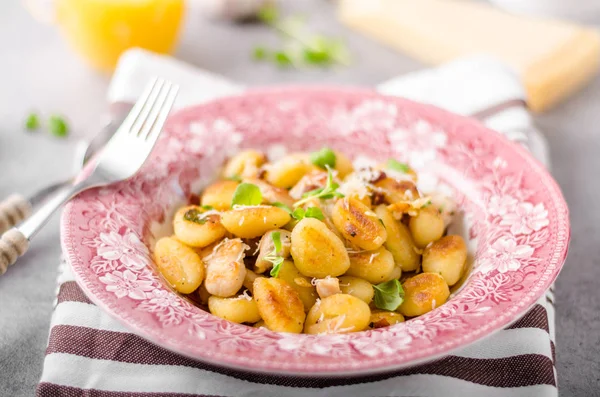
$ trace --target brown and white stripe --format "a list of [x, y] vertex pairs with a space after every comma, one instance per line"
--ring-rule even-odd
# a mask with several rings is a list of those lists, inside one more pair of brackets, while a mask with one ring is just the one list
[[96, 396], [100, 397], [141, 396], [309, 396], [450, 396], [454, 393], [463, 396], [557, 396], [553, 341], [553, 309], [551, 292], [534, 306], [527, 315], [507, 329], [439, 361], [385, 374], [359, 377], [322, 379], [252, 374], [209, 365], [184, 357], [161, 348], [130, 332], [92, 303], [73, 280], [70, 271], [63, 266], [56, 306], [53, 316], [42, 378], [37, 390], [38, 396]]

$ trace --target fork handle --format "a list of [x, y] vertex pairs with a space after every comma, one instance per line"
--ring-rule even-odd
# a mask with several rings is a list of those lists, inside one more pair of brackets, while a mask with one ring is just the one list
[[18, 257], [22, 256], [26, 252], [29, 247], [29, 241], [18, 229], [13, 228], [4, 233], [0, 239], [0, 275], [4, 274], [9, 266], [15, 263]]
[[0, 239], [0, 275], [4, 273], [10, 265], [14, 264], [18, 258], [24, 254], [29, 247], [29, 243], [32, 238], [47, 222], [53, 213], [72, 197], [85, 188], [88, 184], [82, 183], [75, 185], [68, 184], [52, 193], [44, 203], [26, 219], [17, 226], [4, 233]]
[[13, 194], [0, 203], [0, 235], [13, 226], [14, 226], [30, 215], [32, 210], [32, 205], [24, 197], [19, 194]]

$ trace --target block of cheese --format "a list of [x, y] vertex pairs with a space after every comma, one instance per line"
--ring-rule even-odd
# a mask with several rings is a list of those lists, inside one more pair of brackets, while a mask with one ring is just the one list
[[533, 111], [544, 111], [578, 89], [591, 79], [597, 72], [600, 59], [600, 35], [596, 30], [565, 22], [510, 14], [483, 3], [466, 0], [340, 0], [338, 7], [339, 18], [345, 24], [369, 36], [404, 52], [425, 63], [437, 64], [463, 56], [484, 53], [495, 56], [510, 65], [520, 76], [528, 94], [528, 104]]

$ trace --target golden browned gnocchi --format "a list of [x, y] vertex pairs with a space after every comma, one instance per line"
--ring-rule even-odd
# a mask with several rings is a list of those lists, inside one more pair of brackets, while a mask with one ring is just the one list
[[351, 197], [346, 197], [338, 200], [333, 208], [332, 217], [333, 222], [342, 235], [349, 241], [360, 248], [366, 250], [374, 250], [382, 246], [387, 238], [387, 233], [384, 226], [377, 216], [371, 209], [361, 202]]
[[449, 296], [450, 292], [447, 284], [442, 276], [436, 273], [422, 273], [406, 280], [403, 285], [403, 289], [405, 294], [403, 302], [399, 308], [399, 312], [405, 316], [412, 317], [419, 316], [428, 312], [445, 303]]
[[285, 225], [291, 218], [288, 212], [283, 209], [277, 207], [265, 205], [259, 205], [255, 206], [243, 206], [221, 213], [221, 222], [225, 229], [236, 236], [244, 238], [252, 238], [260, 236], [269, 231]]
[[396, 267], [391, 253], [383, 247], [373, 251], [366, 251], [350, 254], [350, 266], [346, 273], [347, 275], [362, 278], [373, 284], [384, 282], [389, 280]]
[[201, 204], [205, 207], [211, 207], [219, 211], [226, 210], [230, 208], [233, 195], [239, 183], [239, 182], [231, 180], [222, 180], [214, 183], [207, 187], [201, 197]]
[[281, 279], [287, 282], [297, 293], [304, 306], [305, 311], [308, 311], [315, 303], [318, 297], [315, 286], [311, 282], [311, 278], [303, 275], [297, 269], [292, 261], [285, 259], [280, 268], [278, 276]]
[[438, 196], [422, 194], [417, 187], [417, 174], [409, 166], [392, 159], [382, 166], [355, 168], [352, 161], [341, 152], [328, 148], [309, 153], [293, 153], [271, 162], [262, 151], [246, 150], [232, 157], [224, 166], [221, 179], [211, 184], [199, 193], [201, 205], [189, 205], [179, 208], [173, 220], [174, 235], [157, 240], [153, 253], [158, 270], [174, 289], [214, 315], [233, 322], [280, 332], [322, 334], [355, 332], [389, 326], [426, 313], [445, 303], [449, 296], [449, 287], [459, 282], [466, 268], [467, 248], [461, 237], [444, 235], [456, 207], [447, 196], [441, 204]]
[[396, 220], [385, 205], [380, 205], [374, 210], [382, 221], [387, 231], [387, 238], [384, 246], [391, 252], [395, 262], [403, 271], [414, 271], [419, 267], [420, 257], [418, 253], [409, 230], [404, 224]]
[[448, 235], [434, 242], [424, 250], [422, 267], [424, 272], [438, 273], [442, 276], [448, 285], [452, 286], [458, 282], [462, 275], [465, 265], [467, 257], [467, 247], [462, 237], [455, 235]]
[[304, 328], [304, 332], [310, 334], [318, 334], [345, 333], [361, 331], [367, 328], [369, 324], [370, 312], [369, 306], [362, 300], [354, 296], [346, 294], [335, 294], [319, 301], [312, 307], [307, 315]]
[[340, 276], [339, 279], [339, 283], [340, 289], [342, 293], [351, 295], [356, 297], [362, 300], [368, 304], [373, 300], [374, 292], [373, 287], [371, 283], [363, 279], [357, 277], [349, 276]]
[[291, 236], [291, 253], [296, 266], [301, 273], [306, 276], [319, 278], [323, 278], [327, 276], [338, 276], [344, 274], [350, 266], [350, 260], [343, 242], [331, 231], [327, 227], [322, 221], [312, 218], [303, 218], [296, 226], [293, 230]]
[[382, 311], [378, 310], [372, 312], [370, 317], [369, 324], [369, 328], [380, 328], [385, 327], [399, 323], [404, 322], [405, 320], [403, 315], [399, 313], [388, 311]]
[[159, 270], [169, 284], [179, 292], [187, 294], [191, 293], [199, 287], [203, 280], [205, 275], [204, 265], [198, 255], [195, 251], [178, 240], [170, 237], [165, 237], [158, 240], [154, 248], [154, 256], [155, 262]]
[[216, 296], [211, 296], [208, 300], [208, 306], [211, 314], [236, 323], [255, 323], [261, 320], [261, 319], [256, 302], [248, 295], [240, 295], [236, 297], [224, 298]]
[[202, 208], [197, 206], [188, 206], [180, 208], [175, 215], [173, 223], [174, 232], [179, 241], [193, 247], [205, 247], [223, 238], [227, 231], [220, 222], [220, 216]]
[[241, 152], [229, 160], [225, 166], [223, 174], [225, 178], [252, 178], [258, 176], [260, 167], [266, 162], [266, 156], [261, 152], [254, 150], [249, 150]]
[[417, 215], [410, 218], [409, 223], [409, 228], [416, 246], [420, 248], [424, 248], [429, 244], [439, 239], [443, 236], [445, 227], [443, 219], [437, 208], [430, 205], [427, 207], [420, 209]]
[[261, 317], [269, 329], [273, 331], [295, 333], [301, 333], [303, 328], [304, 321], [306, 317], [303, 304], [297, 292], [286, 282], [280, 279], [274, 278], [257, 278], [254, 283], [254, 297]]
[[266, 167], [266, 174], [265, 178], [267, 182], [277, 187], [289, 189], [293, 187], [304, 175], [313, 170], [315, 170], [315, 168], [310, 162], [307, 155], [303, 154], [292, 154]]

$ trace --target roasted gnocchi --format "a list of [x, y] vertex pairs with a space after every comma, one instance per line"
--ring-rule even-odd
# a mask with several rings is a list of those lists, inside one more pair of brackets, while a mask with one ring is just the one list
[[[154, 246], [153, 255], [158, 270], [176, 292], [190, 295], [191, 300], [214, 315], [233, 322], [280, 332], [316, 334], [345, 333], [389, 326], [426, 313], [445, 303], [452, 287], [464, 276], [468, 249], [460, 236], [445, 235], [450, 213], [438, 207], [438, 199], [423, 194], [417, 187], [417, 175], [409, 166], [392, 159], [380, 166], [356, 169], [343, 153], [327, 148], [311, 153], [295, 153], [271, 162], [260, 150], [246, 150], [232, 157], [224, 166], [221, 179], [207, 186], [200, 194], [200, 205], [189, 205], [179, 208], [172, 221], [174, 236], [160, 238]], [[443, 204], [454, 212], [455, 207], [446, 197]]]

